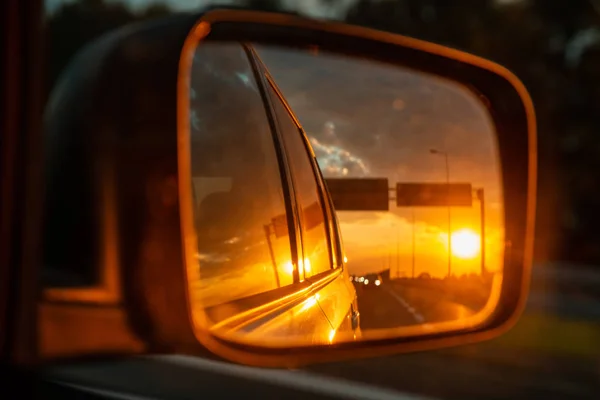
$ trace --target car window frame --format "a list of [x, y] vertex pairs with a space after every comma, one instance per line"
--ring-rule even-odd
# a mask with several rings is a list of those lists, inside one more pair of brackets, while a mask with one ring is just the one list
[[[209, 317], [219, 315], [219, 322], [232, 318], [236, 320], [236, 314], [261, 307], [266, 307], [261, 313], [268, 314], [269, 305], [276, 303], [281, 299], [286, 298], [291, 302], [295, 298], [305, 296], [314, 280], [300, 279], [298, 265], [300, 258], [299, 254], [303, 251], [303, 241], [298, 206], [292, 173], [287, 152], [286, 152], [280, 127], [276, 119], [276, 114], [268, 90], [267, 71], [264, 65], [250, 44], [246, 43], [240, 43], [246, 54], [253, 72], [269, 125], [273, 145], [275, 150], [284, 198], [288, 225], [288, 233], [290, 237], [290, 246], [293, 268], [293, 283], [274, 289], [208, 307], [203, 310]], [[333, 269], [312, 276], [320, 280], [328, 277]], [[230, 312], [237, 309], [238, 313]]]
[[[273, 185], [277, 185], [281, 191], [285, 214], [280, 214], [273, 218], [285, 217], [287, 224], [287, 242], [290, 253], [290, 259], [295, 271], [298, 257], [298, 239], [296, 225], [296, 218], [293, 212], [293, 199], [289, 197], [291, 193], [285, 158], [276, 129], [270, 109], [263, 94], [261, 78], [261, 73], [246, 43], [238, 41], [237, 42], [214, 40], [206, 40], [206, 44], [217, 44], [233, 45], [244, 53], [244, 68], [248, 68], [249, 78], [257, 91], [257, 97], [256, 101], [261, 103], [257, 107], [257, 112], [265, 113], [260, 118], [265, 131], [261, 133], [260, 139], [270, 143], [268, 152], [273, 151], [274, 160], [269, 160], [268, 169], [278, 169], [273, 175]], [[292, 283], [279, 284], [279, 276], [277, 287], [271, 288], [246, 296], [226, 301], [221, 304], [227, 304], [248, 298], [257, 298], [266, 293], [280, 290], [288, 286], [298, 283], [297, 274], [292, 271]], [[264, 226], [268, 231], [268, 235], [272, 237], [272, 222]], [[270, 245], [271, 256], [274, 250]], [[203, 43], [199, 43], [197, 48], [203, 46]], [[218, 303], [210, 307], [219, 306]], [[196, 191], [192, 190], [193, 196]], [[278, 269], [277, 274], [281, 274]]]
[[[287, 304], [293, 304], [313, 294], [332, 281], [343, 272], [343, 268], [338, 268], [344, 263], [340, 258], [338, 267], [333, 265], [332, 245], [334, 236], [339, 238], [339, 225], [334, 222], [334, 226], [338, 227], [337, 235], [333, 235], [330, 229], [332, 220], [336, 219], [332, 201], [323, 179], [314, 154], [301, 126], [284, 98], [283, 104], [299, 129], [303, 141], [311, 157], [311, 163], [315, 177], [322, 205], [324, 218], [327, 223], [326, 235], [328, 243], [329, 269], [311, 276], [300, 281], [298, 264], [300, 252], [303, 252], [303, 237], [301, 229], [300, 214], [288, 152], [286, 151], [281, 129], [277, 121], [273, 101], [268, 91], [270, 75], [267, 68], [262, 61], [251, 44], [242, 43], [249, 56], [252, 68], [257, 76], [257, 86], [265, 107], [277, 153], [281, 152], [281, 158], [278, 158], [282, 180], [282, 185], [287, 185], [284, 189], [284, 196], [286, 200], [286, 212], [289, 201], [288, 226], [288, 231], [293, 227], [295, 239], [295, 246], [292, 250], [292, 261], [294, 269], [294, 283], [286, 286], [205, 308], [204, 312], [210, 317], [219, 315], [219, 326], [236, 326], [256, 317], [256, 314], [267, 315], [272, 311], [287, 307], [282, 301]], [[326, 210], [329, 206], [331, 213], [331, 221]], [[275, 91], [281, 96], [279, 88], [275, 85]], [[343, 251], [340, 240], [339, 252]]]
[[341, 234], [339, 230], [339, 224], [337, 219], [337, 215], [333, 206], [332, 200], [316, 156], [313, 150], [307, 135], [302, 126], [300, 126], [301, 136], [306, 147], [310, 150], [311, 156], [311, 163], [316, 174], [317, 183], [319, 188], [319, 192], [323, 200], [323, 206], [327, 220], [330, 239], [329, 243], [331, 255], [330, 257], [332, 266], [332, 269], [343, 267], [343, 253], [341, 241]]
[[263, 66], [259, 61], [252, 47], [247, 43], [240, 43], [248, 58], [262, 102], [269, 125], [272, 140], [278, 163], [279, 172], [283, 193], [287, 219], [288, 233], [290, 240], [291, 261], [293, 266], [293, 282], [291, 286], [300, 283], [298, 265], [299, 255], [302, 248], [302, 237], [299, 223], [300, 219], [298, 211], [296, 207], [297, 202], [295, 193], [287, 154], [283, 145], [283, 140], [275, 118], [274, 110], [273, 110], [263, 77]]
[[299, 127], [302, 139], [311, 156], [310, 161], [316, 174], [317, 182], [319, 189], [320, 196], [327, 199], [322, 203], [325, 210], [325, 214], [328, 218], [328, 232], [329, 238], [328, 245], [329, 245], [331, 269], [344, 268], [344, 260], [345, 254], [339, 220], [329, 191], [324, 177], [316, 156], [313, 150], [307, 135], [302, 125], [286, 100], [271, 74], [254, 47], [249, 47], [265, 75], [265, 79], [273, 84], [276, 91], [279, 95], [295, 122]]
[[[331, 222], [331, 234], [333, 239], [334, 249], [332, 249], [335, 253], [334, 269], [339, 268], [343, 268], [345, 263], [344, 260], [345, 255], [344, 253], [343, 240], [339, 223], [339, 220], [329, 191], [324, 177], [317, 161], [317, 168], [320, 182], [322, 186], [322, 190], [327, 198], [327, 203], [325, 206], [331, 217], [330, 224]], [[305, 132], [303, 130], [303, 136], [306, 136]]]
[[[318, 194], [324, 219], [326, 225], [325, 234], [327, 242], [327, 247], [329, 263], [329, 269], [306, 277], [307, 280], [325, 275], [336, 269], [337, 260], [335, 260], [333, 240], [331, 228], [331, 221], [332, 215], [327, 211], [328, 197], [324, 189], [323, 183], [320, 179], [320, 170], [311, 146], [307, 139], [301, 124], [273, 78], [268, 71], [267, 67], [263, 64], [266, 82], [273, 90], [277, 97], [271, 101], [278, 101], [282, 104], [288, 115], [296, 126], [305, 150], [309, 156], [309, 161], [315, 183], [318, 189]], [[291, 168], [292, 184], [295, 192], [297, 190], [293, 168]], [[289, 159], [289, 151], [283, 142], [284, 149]], [[304, 251], [304, 241], [302, 236], [302, 245]], [[296, 201], [296, 209], [300, 206]], [[298, 221], [301, 227], [301, 221]]]

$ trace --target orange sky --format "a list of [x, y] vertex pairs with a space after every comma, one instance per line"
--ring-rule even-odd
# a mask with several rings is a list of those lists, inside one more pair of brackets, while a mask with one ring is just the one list
[[[485, 191], [486, 225], [486, 269], [495, 270], [501, 265], [503, 234], [501, 177], [494, 127], [484, 104], [462, 85], [401, 67], [321, 52], [309, 52], [260, 46], [258, 52], [299, 119], [311, 141], [325, 177], [387, 177], [391, 187], [397, 182], [428, 182], [445, 183], [447, 171], [451, 182], [467, 182]], [[392, 268], [410, 276], [412, 272], [412, 209], [398, 208], [392, 203], [389, 212], [338, 212], [350, 271], [357, 274], [390, 268], [390, 254]], [[445, 276], [447, 272], [447, 208], [415, 208], [415, 275], [426, 272], [433, 276]], [[476, 235], [480, 232], [479, 204], [475, 199], [472, 208], [451, 208], [452, 233], [463, 228]], [[470, 259], [452, 258], [452, 272], [458, 275], [480, 271], [480, 256]], [[443, 155], [430, 153], [432, 148], [448, 154], [448, 171]]]
[[[381, 270], [390, 266], [390, 258], [392, 268], [410, 276], [412, 272], [413, 227], [411, 211], [405, 211], [400, 216], [390, 213], [364, 213], [364, 219], [359, 219], [359, 213], [351, 212], [338, 212], [350, 273], [357, 274]], [[415, 209], [415, 275], [426, 272], [433, 276], [445, 276], [447, 272], [447, 215], [445, 209], [427, 210], [422, 209]], [[503, 234], [497, 217], [500, 213], [495, 211], [496, 216], [492, 215], [487, 217], [486, 238], [486, 268], [491, 271], [496, 270], [501, 263], [501, 246]], [[463, 210], [456, 208], [452, 210], [452, 233], [466, 228], [478, 236], [480, 231], [478, 209]], [[480, 272], [480, 252], [473, 259], [463, 259], [455, 254], [452, 260], [452, 272], [458, 274]], [[453, 247], [457, 246], [456, 239]]]

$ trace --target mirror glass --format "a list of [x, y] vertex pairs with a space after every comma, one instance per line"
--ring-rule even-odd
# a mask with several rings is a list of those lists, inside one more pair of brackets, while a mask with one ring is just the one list
[[325, 52], [318, 49], [283, 48], [249, 43], [204, 41], [195, 48], [187, 78], [189, 123], [179, 134], [188, 140], [191, 175], [189, 200], [183, 199], [193, 214], [193, 246], [187, 248], [191, 308], [196, 329], [228, 339], [263, 346], [301, 346], [388, 337], [397, 337], [465, 328], [484, 322], [496, 306], [502, 279], [504, 236], [501, 173], [494, 127], [484, 102], [464, 85], [397, 65]]

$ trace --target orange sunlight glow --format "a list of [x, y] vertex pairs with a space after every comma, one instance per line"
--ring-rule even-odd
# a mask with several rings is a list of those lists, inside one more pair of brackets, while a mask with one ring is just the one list
[[452, 254], [458, 258], [467, 259], [472, 259], [478, 256], [480, 252], [480, 235], [470, 229], [462, 229], [452, 233], [451, 240], [452, 238]]
[[[311, 273], [311, 263], [309, 258], [304, 258], [304, 259], [300, 266], [299, 267], [300, 275], [303, 275], [305, 273]], [[287, 262], [283, 264], [283, 271], [290, 276], [293, 275], [294, 269], [294, 267], [291, 261], [287, 261]]]
[[289, 261], [285, 263], [283, 267], [284, 272], [290, 275], [290, 277], [293, 273], [294, 268], [292, 263], [293, 262]]
[[311, 272], [311, 263], [309, 258], [304, 258], [302, 263], [299, 266], [299, 273], [301, 277], [302, 278], [304, 274], [310, 274]]

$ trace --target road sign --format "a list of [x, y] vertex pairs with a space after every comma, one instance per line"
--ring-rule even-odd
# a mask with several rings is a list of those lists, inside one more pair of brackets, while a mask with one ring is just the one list
[[453, 183], [449, 184], [443, 183], [396, 183], [396, 205], [399, 207], [441, 207], [445, 206], [458, 207], [471, 207], [473, 199], [472, 186], [470, 183]]
[[326, 182], [334, 204], [336, 211], [389, 211], [389, 191], [387, 178], [326, 178]]

